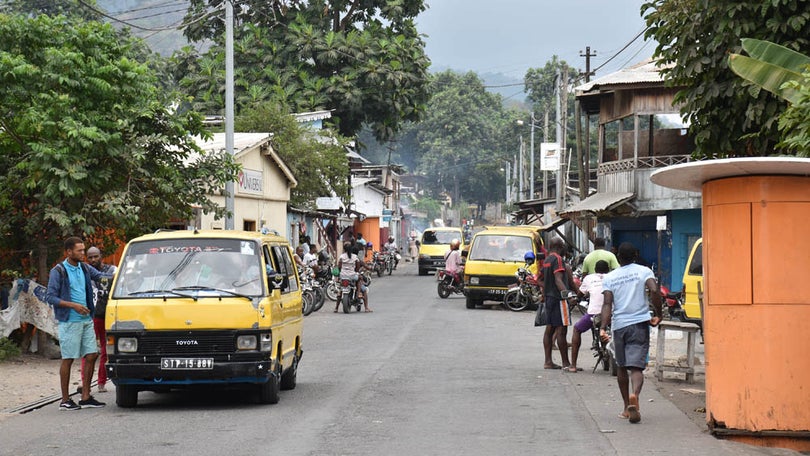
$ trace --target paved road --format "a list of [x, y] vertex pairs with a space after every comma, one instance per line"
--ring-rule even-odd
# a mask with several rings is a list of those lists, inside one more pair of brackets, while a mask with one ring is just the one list
[[[606, 372], [569, 374], [542, 369], [541, 332], [532, 326], [532, 313], [514, 313], [495, 308], [465, 309], [463, 297], [437, 298], [433, 277], [417, 277], [415, 265], [403, 263], [393, 276], [375, 279], [372, 285], [372, 313], [334, 314], [329, 306], [305, 319], [305, 350], [295, 391], [283, 392], [279, 405], [255, 405], [245, 393], [210, 390], [165, 394], [141, 393], [137, 409], [117, 409], [112, 392], [96, 396], [110, 403], [104, 409], [58, 412], [56, 404], [0, 422], [0, 455], [161, 455], [166, 454], [225, 455], [402, 455], [671, 454], [741, 455], [790, 454], [716, 440], [699, 429], [649, 384], [642, 397], [642, 423], [634, 426], [616, 417], [622, 406], [614, 380]], [[592, 364], [586, 340], [581, 357], [585, 368]]]

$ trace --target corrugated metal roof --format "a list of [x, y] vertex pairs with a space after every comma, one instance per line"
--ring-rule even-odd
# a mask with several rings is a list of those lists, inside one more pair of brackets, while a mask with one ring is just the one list
[[[272, 137], [272, 133], [234, 133], [234, 154], [237, 154], [241, 151], [254, 146]], [[213, 133], [211, 140], [204, 141], [198, 137], [194, 138], [197, 144], [203, 150], [218, 152], [225, 149], [225, 132]]]
[[[233, 152], [234, 156], [239, 156], [240, 154], [269, 141], [274, 137], [272, 133], [263, 132], [265, 133], [234, 133], [234, 141]], [[213, 133], [211, 140], [204, 141], [199, 137], [194, 138], [198, 146], [203, 150], [217, 152], [225, 150], [225, 140], [226, 132]], [[298, 182], [287, 165], [270, 145], [265, 152], [278, 166], [281, 171], [288, 179], [292, 187], [297, 186]], [[192, 160], [197, 159], [192, 156]]]
[[658, 66], [651, 58], [634, 65], [593, 80], [585, 84], [575, 87], [575, 91], [579, 93], [585, 93], [606, 86], [647, 83], [659, 83], [665, 81], [660, 72], [661, 69], [672, 67], [672, 65]]
[[635, 193], [625, 193], [599, 192], [573, 205], [566, 208], [559, 214], [569, 214], [581, 212], [600, 212], [610, 209], [628, 201], [634, 197]]

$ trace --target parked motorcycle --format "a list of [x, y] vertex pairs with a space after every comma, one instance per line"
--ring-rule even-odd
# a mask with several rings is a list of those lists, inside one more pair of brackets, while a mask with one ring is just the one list
[[663, 319], [668, 320], [685, 321], [685, 315], [683, 305], [682, 293], [679, 292], [673, 293], [664, 285], [660, 285], [659, 289], [663, 299]]
[[302, 299], [302, 312], [304, 316], [310, 315], [314, 310], [318, 298], [313, 286], [312, 273], [311, 268], [299, 268], [299, 277], [301, 281]]
[[542, 292], [536, 278], [528, 269], [529, 263], [515, 271], [515, 276], [517, 279], [517, 284], [508, 289], [506, 294], [504, 295], [503, 306], [512, 311], [519, 312], [529, 308], [536, 309], [539, 304], [542, 300]]
[[445, 299], [454, 293], [459, 294], [464, 294], [464, 282], [460, 275], [452, 273], [446, 270], [441, 269], [437, 271], [436, 275], [438, 283], [437, 288], [438, 296], [443, 299]]

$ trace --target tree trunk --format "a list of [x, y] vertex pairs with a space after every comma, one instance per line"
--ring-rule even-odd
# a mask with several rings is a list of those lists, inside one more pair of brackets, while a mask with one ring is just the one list
[[40, 238], [37, 241], [37, 279], [39, 283], [47, 286], [49, 274], [48, 259], [48, 249], [44, 239]]

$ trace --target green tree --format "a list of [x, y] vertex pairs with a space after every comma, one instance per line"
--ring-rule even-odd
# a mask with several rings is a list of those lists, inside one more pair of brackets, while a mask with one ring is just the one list
[[419, 164], [418, 171], [422, 173], [433, 183], [433, 197], [438, 198], [441, 192], [448, 192], [452, 197], [454, 205], [468, 200], [485, 207], [487, 203], [500, 200], [503, 193], [496, 184], [492, 174], [510, 155], [507, 150], [517, 151], [517, 134], [511, 135], [516, 127], [513, 115], [503, 110], [500, 96], [486, 91], [480, 78], [471, 72], [462, 75], [449, 71], [435, 74], [431, 83], [432, 95], [426, 117], [418, 126], [417, 139], [420, 148], [415, 151]]
[[241, 132], [273, 132], [272, 142], [274, 149], [288, 166], [298, 182], [298, 186], [291, 190], [290, 205], [300, 208], [314, 209], [315, 198], [334, 195], [343, 199], [344, 204], [348, 205], [348, 183], [347, 176], [349, 172], [345, 146], [349, 141], [327, 130], [311, 131], [304, 128], [286, 111], [278, 105], [267, 103], [246, 110], [235, 120], [235, 128]]
[[411, 202], [410, 207], [414, 210], [425, 213], [428, 220], [433, 220], [442, 217], [442, 203], [436, 199], [426, 196]]
[[750, 56], [735, 54], [729, 55], [729, 65], [734, 72], [745, 79], [788, 101], [791, 106], [779, 117], [779, 128], [783, 135], [782, 140], [777, 146], [794, 152], [799, 156], [806, 157], [810, 156], [810, 56], [799, 53], [777, 44], [766, 41], [747, 38], [742, 40], [742, 47]]
[[727, 61], [728, 54], [741, 52], [740, 38], [747, 37], [777, 42], [791, 49], [806, 53], [810, 46], [810, 37], [807, 33], [810, 11], [803, 0], [776, 0], [765, 2], [742, 2], [727, 0], [654, 0], [643, 3], [641, 11], [649, 28], [646, 35], [659, 42], [654, 55], [666, 68], [663, 72], [671, 86], [682, 87], [674, 101], [682, 104], [681, 112], [690, 123], [690, 133], [695, 138], [696, 148], [694, 155], [699, 158], [716, 158], [734, 156], [752, 156], [772, 154], [779, 139], [778, 118], [787, 105], [785, 101], [742, 80], [730, 71]]
[[533, 110], [537, 113], [538, 117], [542, 117], [542, 113], [548, 112], [550, 118], [554, 118], [556, 114], [556, 99], [557, 71], [562, 72], [563, 67], [569, 67], [567, 63], [559, 59], [555, 54], [551, 60], [547, 61], [543, 68], [529, 68], [524, 77], [524, 90], [527, 94], [527, 98], [532, 104]]
[[63, 15], [78, 18], [84, 20], [100, 20], [102, 16], [90, 8], [96, 8], [96, 0], [85, 0], [82, 2], [90, 7], [85, 6], [77, 0], [0, 0], [0, 13], [15, 14], [20, 14], [31, 17], [39, 15], [45, 15], [52, 16]]
[[[196, 146], [193, 136], [207, 134], [198, 115], [180, 115], [168, 108], [176, 99], [160, 89], [154, 73], [136, 58], [143, 54], [138, 41], [121, 38], [111, 25], [43, 15], [33, 18], [0, 14], [0, 193], [0, 231], [15, 234], [2, 240], [22, 243], [3, 246], [14, 250], [34, 245], [40, 279], [46, 278], [49, 248], [70, 234], [123, 238], [165, 225], [172, 218], [190, 218], [193, 204], [199, 204], [203, 210], [223, 214], [206, 195], [221, 191], [225, 182], [236, 178], [238, 168], [229, 156], [206, 154]], [[50, 253], [61, 256], [61, 248]]]
[[[377, 139], [390, 140], [405, 122], [421, 119], [427, 99], [428, 59], [424, 52], [424, 45], [413, 20], [425, 7], [423, 0], [325, 0], [314, 2], [293, 2], [244, 0], [235, 7], [235, 103], [237, 111], [256, 102], [270, 101], [284, 104], [297, 112], [325, 109], [333, 110], [332, 122], [342, 135], [352, 137], [366, 124], [370, 125]], [[222, 93], [224, 70], [223, 25], [221, 12], [205, 16], [221, 7], [221, 0], [191, 0], [186, 34], [193, 41], [208, 39], [216, 43], [205, 55], [197, 56], [193, 48], [186, 48], [177, 58], [177, 76], [186, 76], [181, 85], [195, 100], [194, 110], [215, 114], [223, 109]]]

